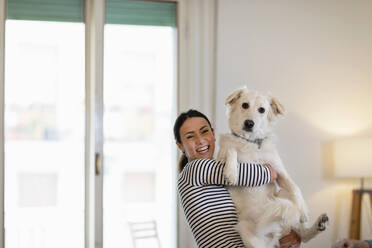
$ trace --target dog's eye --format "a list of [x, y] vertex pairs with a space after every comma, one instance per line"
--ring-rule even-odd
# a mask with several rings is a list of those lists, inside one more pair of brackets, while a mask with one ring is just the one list
[[265, 112], [265, 108], [261, 107], [259, 108], [258, 109], [259, 113], [264, 113]]
[[243, 103], [242, 106], [243, 109], [248, 109], [249, 108], [249, 104], [247, 103]]

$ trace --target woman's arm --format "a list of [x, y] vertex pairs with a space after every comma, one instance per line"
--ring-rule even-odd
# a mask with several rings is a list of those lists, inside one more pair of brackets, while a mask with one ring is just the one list
[[223, 175], [225, 164], [214, 160], [208, 159], [196, 159], [187, 164], [181, 173], [181, 177], [188, 182], [193, 185], [220, 185], [243, 186], [251, 187], [256, 186], [261, 186], [271, 182], [271, 175], [270, 170], [274, 171], [267, 166], [258, 164], [248, 163], [242, 163], [238, 164], [238, 174], [239, 178], [236, 184], [231, 184], [226, 181]]
[[300, 247], [301, 243], [301, 239], [297, 234], [296, 232], [292, 231], [291, 232], [291, 233], [283, 237], [279, 240], [280, 244], [280, 248], [296, 248]]

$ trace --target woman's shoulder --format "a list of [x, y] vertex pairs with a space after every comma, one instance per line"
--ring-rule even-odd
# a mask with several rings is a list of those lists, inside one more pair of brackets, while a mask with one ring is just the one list
[[188, 170], [191, 168], [196, 167], [203, 167], [212, 165], [216, 165], [220, 164], [220, 162], [212, 158], [213, 159], [203, 158], [199, 158], [191, 161], [186, 164], [183, 170], [184, 171], [185, 169]]
[[191, 164], [202, 163], [214, 163], [217, 161], [213, 158], [198, 158], [196, 159], [195, 159], [187, 163], [187, 165]]

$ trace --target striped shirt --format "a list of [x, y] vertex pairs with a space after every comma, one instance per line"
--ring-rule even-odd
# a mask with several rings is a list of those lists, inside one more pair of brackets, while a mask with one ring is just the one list
[[235, 229], [235, 225], [238, 223], [238, 219], [235, 207], [231, 197], [228, 191], [224, 186], [244, 186], [248, 187], [259, 186], [266, 184], [270, 182], [270, 171], [268, 167], [257, 164], [242, 163], [238, 165], [238, 173], [239, 177], [237, 185], [231, 185], [224, 179], [223, 172], [225, 164], [209, 159], [197, 159], [188, 163], [181, 172], [178, 179], [178, 191], [185, 216], [190, 227], [197, 244], [199, 248], [220, 248], [239, 247], [244, 248], [244, 245], [239, 234]]

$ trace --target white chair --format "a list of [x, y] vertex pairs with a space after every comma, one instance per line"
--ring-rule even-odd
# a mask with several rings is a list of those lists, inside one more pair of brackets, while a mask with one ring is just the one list
[[132, 221], [128, 222], [129, 228], [130, 230], [134, 248], [138, 248], [137, 243], [140, 240], [150, 239], [154, 239], [154, 242], [157, 243], [158, 248], [161, 248], [160, 241], [158, 235], [156, 221], [152, 220], [151, 221], [135, 222]]

